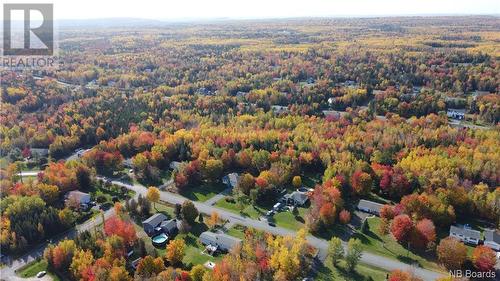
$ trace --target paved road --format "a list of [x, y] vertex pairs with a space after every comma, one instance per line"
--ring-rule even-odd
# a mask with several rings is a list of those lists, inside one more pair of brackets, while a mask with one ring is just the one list
[[[272, 233], [272, 234], [285, 236], [286, 235], [293, 236], [297, 235], [295, 231], [279, 227], [273, 227], [268, 225], [266, 221], [262, 221], [253, 219], [236, 214], [223, 209], [218, 208], [204, 202], [193, 202], [198, 210], [205, 214], [210, 214], [214, 211], [218, 212], [222, 219], [228, 220], [230, 224], [238, 224]], [[425, 280], [434, 280], [439, 277], [444, 276], [440, 273], [420, 268], [413, 267], [407, 264], [388, 258], [365, 252], [364, 251], [361, 261], [365, 263], [391, 271], [395, 269], [408, 269], [410, 270]], [[328, 248], [328, 241], [312, 236], [307, 237], [309, 243], [320, 250], [319, 256], [323, 261], [326, 256], [326, 252]], [[188, 199], [177, 194], [165, 191], [160, 191], [160, 199], [171, 204], [181, 204]], [[144, 186], [137, 184], [130, 184], [119, 181], [112, 181], [114, 184], [122, 186], [134, 191], [138, 194], [146, 195], [147, 190]]]
[[[0, 269], [0, 280], [12, 281], [21, 279], [19, 277], [15, 276], [15, 272], [24, 266], [30, 263], [43, 255], [45, 249], [48, 245], [48, 243], [42, 243], [28, 253], [21, 257], [15, 260], [6, 262], [6, 266]], [[56, 244], [61, 240], [75, 238], [78, 232], [89, 231], [102, 224], [102, 217], [103, 216], [99, 215], [73, 228], [53, 239], [53, 243]], [[114, 207], [104, 212], [104, 218], [105, 220], [114, 215]]]

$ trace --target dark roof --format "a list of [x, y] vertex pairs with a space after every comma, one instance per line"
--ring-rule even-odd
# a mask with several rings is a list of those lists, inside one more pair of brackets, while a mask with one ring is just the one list
[[152, 226], [156, 226], [163, 222], [164, 221], [168, 219], [164, 214], [160, 213], [156, 213], [144, 221], [143, 220], [143, 224], [148, 224]]
[[495, 242], [499, 244], [500, 244], [500, 235], [499, 231], [491, 229], [487, 229], [484, 231], [485, 235], [485, 241], [490, 241]]
[[471, 238], [475, 239], [480, 240], [481, 234], [479, 231], [468, 228], [466, 228], [463, 226], [457, 226], [453, 225], [451, 226], [450, 227], [450, 233], [454, 233], [463, 235], [464, 237]]
[[382, 209], [383, 204], [367, 200], [361, 199], [363, 200], [360, 200], [357, 206], [358, 209], [365, 209], [373, 211], [380, 212], [381, 207]]
[[177, 228], [177, 221], [174, 219], [173, 219], [166, 221], [162, 221], [160, 225], [160, 227], [169, 231]]

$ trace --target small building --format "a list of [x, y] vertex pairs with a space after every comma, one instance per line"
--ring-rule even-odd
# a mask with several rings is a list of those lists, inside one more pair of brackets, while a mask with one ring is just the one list
[[298, 206], [302, 206], [306, 204], [309, 199], [308, 195], [304, 193], [296, 191], [295, 191], [290, 194], [287, 194], [283, 196], [284, 201], [287, 205]]
[[450, 227], [449, 236], [453, 237], [465, 243], [471, 244], [474, 245], [478, 245], [481, 238], [481, 233], [478, 231], [465, 226], [459, 225], [453, 225], [451, 226]]
[[177, 161], [173, 161], [169, 164], [169, 168], [174, 171], [178, 171], [180, 168], [182, 164], [182, 163]]
[[237, 173], [232, 173], [228, 174], [222, 178], [222, 182], [230, 188], [234, 188], [237, 187], [239, 180], [239, 174]]
[[498, 230], [492, 229], [486, 229], [484, 232], [485, 239], [484, 240], [484, 245], [489, 247], [494, 250], [498, 252], [500, 251], [500, 234]]
[[164, 214], [160, 213], [156, 213], [144, 221], [142, 223], [143, 227], [145, 231], [148, 235], [151, 235], [155, 233], [155, 228], [159, 227], [163, 221], [169, 220], [168, 219]]
[[74, 200], [78, 202], [80, 204], [89, 204], [91, 200], [91, 198], [90, 194], [79, 191], [70, 191], [67, 196], [68, 200]]
[[49, 150], [45, 148], [31, 148], [30, 150], [32, 158], [33, 157], [47, 157], [49, 153]]
[[172, 220], [162, 221], [160, 224], [160, 226], [163, 232], [169, 235], [170, 238], [176, 235], [178, 232], [177, 220], [175, 219], [170, 219]]
[[203, 245], [207, 245], [216, 246], [219, 250], [224, 251], [228, 251], [238, 245], [241, 245], [242, 241], [243, 240], [221, 233], [214, 233], [209, 231], [205, 231], [199, 237], [200, 241]]
[[363, 199], [359, 201], [357, 206], [356, 207], [357, 210], [367, 213], [372, 214], [379, 216], [380, 215], [380, 211], [383, 205], [379, 203]]
[[289, 110], [287, 106], [276, 105], [272, 105], [271, 107], [272, 111], [276, 114], [287, 113], [289, 112]]
[[454, 119], [461, 120], [465, 119], [465, 109], [448, 109], [447, 112], [447, 116], [450, 118]]
[[130, 262], [132, 268], [135, 270], [137, 269], [138, 265], [140, 262], [142, 258], [138, 258]]
[[132, 158], [126, 158], [128, 159], [124, 159], [122, 163], [124, 167], [129, 168], [127, 169], [132, 169], [133, 167], [133, 163]]

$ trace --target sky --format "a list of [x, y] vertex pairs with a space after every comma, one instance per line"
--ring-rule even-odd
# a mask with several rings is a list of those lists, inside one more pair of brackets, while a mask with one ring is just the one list
[[431, 15], [470, 14], [500, 14], [500, 0], [379, 0], [244, 0], [132, 0], [29, 0], [23, 1], [7, 0], [2, 3], [53, 3], [55, 19], [91, 19], [114, 18], [135, 18], [165, 20], [194, 19], [215, 19], [219, 18], [242, 19], [269, 18], [305, 17], [338, 17], [361, 16]]

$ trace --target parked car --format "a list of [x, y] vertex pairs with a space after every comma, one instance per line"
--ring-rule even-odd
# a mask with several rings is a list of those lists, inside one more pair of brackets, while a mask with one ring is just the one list
[[269, 226], [276, 227], [276, 224], [274, 222], [270, 221], [268, 223]]
[[276, 213], [272, 210], [271, 210], [266, 213], [266, 217], [271, 217]]
[[37, 278], [41, 278], [46, 275], [46, 271], [41, 271], [37, 273], [36, 276]]

